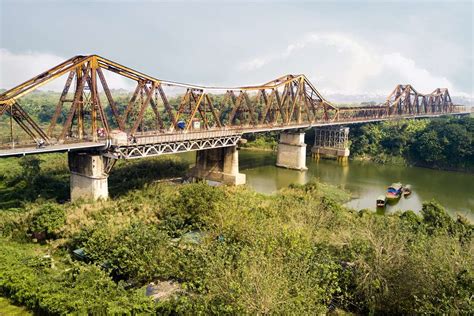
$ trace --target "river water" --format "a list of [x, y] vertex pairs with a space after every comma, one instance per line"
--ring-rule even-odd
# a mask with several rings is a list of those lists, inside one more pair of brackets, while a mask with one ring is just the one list
[[[322, 182], [338, 186], [351, 192], [354, 198], [346, 205], [357, 210], [368, 209], [383, 213], [390, 213], [400, 210], [409, 210], [417, 211], [421, 210], [422, 202], [435, 199], [443, 205], [452, 215], [459, 213], [474, 221], [474, 175], [465, 173], [435, 170], [423, 168], [383, 165], [367, 162], [349, 161], [345, 166], [333, 160], [323, 160], [317, 161], [307, 156], [307, 171], [302, 172], [275, 167], [276, 152], [240, 150], [239, 155], [240, 170], [247, 175], [247, 184], [258, 192], [270, 194], [293, 183], [303, 184], [315, 178]], [[383, 209], [377, 209], [375, 205], [377, 197], [385, 193], [387, 186], [394, 182], [398, 182], [411, 185], [413, 193], [407, 198], [402, 197], [395, 205], [388, 205]], [[193, 161], [194, 153], [187, 153], [182, 157], [189, 161]]]

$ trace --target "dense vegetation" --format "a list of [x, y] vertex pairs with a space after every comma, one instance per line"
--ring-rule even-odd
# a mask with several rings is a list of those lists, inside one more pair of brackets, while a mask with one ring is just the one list
[[[93, 203], [86, 201], [68, 203], [69, 189], [66, 155], [51, 155], [0, 160], [0, 295], [39, 314], [133, 314], [148, 313], [171, 314], [321, 314], [330, 311], [389, 314], [474, 314], [474, 256], [473, 225], [462, 218], [453, 219], [434, 201], [424, 203], [420, 214], [410, 211], [380, 217], [368, 211], [354, 212], [342, 207], [349, 193], [317, 182], [287, 188], [271, 196], [259, 194], [246, 187], [211, 187], [201, 183], [181, 185], [157, 182], [158, 179], [184, 175], [188, 166], [177, 158], [169, 157], [118, 163], [109, 179], [112, 200]], [[474, 170], [473, 150], [474, 118], [387, 122], [351, 127], [351, 151], [357, 157], [385, 163], [407, 163], [439, 168]], [[51, 93], [37, 93], [22, 103], [43, 125], [50, 119], [53, 107], [45, 106], [59, 97]], [[160, 284], [170, 280], [178, 289], [156, 301], [145, 295], [149, 282]], [[274, 149], [278, 135], [269, 133], [250, 137], [248, 147]], [[0, 308], [15, 309], [0, 300]], [[123, 107], [125, 96], [116, 101]], [[73, 254], [82, 249], [82, 257]]]
[[[67, 156], [63, 154], [48, 154], [39, 156], [27, 156], [20, 159], [14, 158], [3, 159], [0, 163], [0, 210], [5, 209], [23, 207], [26, 203], [35, 201], [39, 203], [48, 200], [54, 200], [62, 204], [69, 199], [69, 173], [67, 165]], [[171, 158], [128, 161], [118, 161], [109, 178], [109, 189], [112, 196], [120, 195], [130, 190], [139, 188], [158, 179], [183, 176], [189, 165], [176, 158]]]
[[271, 132], [266, 133], [250, 134], [245, 136], [247, 142], [240, 146], [247, 149], [251, 149], [264, 150], [273, 151], [277, 150], [278, 141], [279, 133]]
[[427, 167], [435, 168], [474, 171], [474, 117], [464, 117], [459, 119], [453, 118], [444, 118], [428, 120], [407, 120], [387, 122], [368, 124], [352, 127], [350, 136], [351, 142], [351, 153], [355, 156], [361, 158], [368, 158], [374, 161], [384, 163], [404, 163]]
[[[136, 162], [137, 172], [126, 164], [116, 168], [123, 178], [133, 179], [131, 186], [128, 182], [114, 182], [120, 193], [111, 200], [96, 203], [82, 202], [59, 204], [55, 201], [40, 199], [23, 199], [17, 208], [3, 209], [0, 218], [0, 294], [38, 313], [62, 314], [73, 313], [86, 314], [173, 313], [248, 314], [267, 313], [290, 314], [319, 314], [334, 310], [360, 313], [415, 314], [472, 314], [474, 310], [472, 295], [474, 291], [474, 257], [473, 226], [461, 218], [453, 219], [435, 202], [426, 202], [420, 215], [410, 211], [381, 217], [370, 212], [351, 212], [340, 205], [348, 198], [347, 192], [315, 182], [302, 186], [293, 186], [271, 196], [259, 194], [246, 187], [212, 187], [201, 183], [181, 185], [155, 182], [162, 167], [182, 171], [183, 163], [170, 157]], [[145, 295], [145, 287], [150, 282], [159, 283], [169, 279], [179, 286], [178, 291], [156, 302]], [[27, 166], [18, 164], [21, 160], [6, 160], [7, 180], [17, 184], [31, 176]], [[51, 165], [46, 159], [34, 174], [49, 176], [63, 167], [59, 164]], [[81, 248], [86, 255], [81, 261], [72, 255], [72, 251]]]
[[[412, 165], [433, 168], [474, 172], [474, 117], [465, 117], [461, 118], [442, 118], [426, 120], [410, 120], [388, 121], [367, 124], [355, 125], [350, 126], [350, 143], [351, 157], [355, 159], [370, 160], [377, 163], [389, 164]], [[249, 141], [244, 147], [257, 149], [270, 150], [275, 149], [278, 141], [278, 133], [262, 133], [255, 135], [251, 135], [247, 137]], [[306, 144], [314, 144], [314, 134], [312, 130], [306, 133]], [[307, 146], [309, 151], [311, 146]]]

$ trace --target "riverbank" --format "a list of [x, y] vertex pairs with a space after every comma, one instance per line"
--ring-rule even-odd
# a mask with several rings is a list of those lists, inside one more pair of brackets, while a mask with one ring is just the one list
[[[239, 154], [241, 172], [245, 173], [247, 178], [247, 185], [259, 192], [267, 194], [273, 194], [293, 183], [304, 184], [314, 179], [342, 188], [350, 192], [355, 198], [346, 205], [356, 210], [366, 209], [383, 214], [388, 214], [399, 211], [410, 210], [418, 213], [421, 209], [424, 201], [435, 200], [442, 204], [454, 219], [460, 213], [474, 223], [474, 201], [471, 197], [471, 185], [474, 181], [474, 175], [460, 172], [453, 172], [415, 167], [373, 163], [369, 161], [357, 161], [351, 160], [345, 164], [341, 164], [334, 160], [321, 159], [320, 161], [308, 157], [306, 163], [308, 170], [301, 172], [275, 167], [276, 159], [276, 153], [241, 150]], [[412, 185], [413, 193], [409, 197], [400, 199], [398, 203], [388, 206], [382, 211], [376, 208], [375, 201], [379, 195], [385, 194], [387, 187], [394, 182], [400, 182]]]
[[[318, 178], [325, 182], [341, 184], [355, 171], [354, 178], [367, 181], [367, 170], [380, 174], [377, 167], [342, 167], [334, 161], [318, 162], [321, 168], [300, 172], [274, 167], [275, 154], [266, 152], [242, 151], [239, 159], [249, 182], [247, 187], [212, 187], [202, 184], [163, 183], [159, 180], [184, 175], [194, 155], [167, 156], [151, 159], [119, 162], [110, 177], [111, 197], [110, 201], [63, 203], [68, 193], [66, 155], [46, 155], [36, 162], [35, 157], [1, 160], [0, 196], [4, 209], [0, 213], [0, 294], [36, 313], [205, 313], [282, 313], [326, 313], [334, 309], [361, 314], [372, 313], [469, 313], [474, 271], [473, 245], [474, 227], [464, 219], [448, 216], [444, 208], [434, 202], [424, 203], [419, 213], [391, 211], [382, 216], [366, 211], [356, 212], [345, 206], [355, 188], [347, 184], [338, 187], [308, 180]], [[172, 284], [177, 289], [157, 302], [145, 295], [152, 281], [155, 285]], [[275, 191], [271, 195], [256, 193], [259, 186], [272, 187], [267, 169], [287, 179], [275, 181]], [[79, 258], [73, 251], [79, 249], [84, 256]], [[433, 183], [435, 177], [427, 175], [428, 182]], [[411, 200], [421, 191], [417, 188]]]
[[474, 167], [463, 168], [461, 167], [447, 166], [439, 167], [435, 165], [424, 163], [410, 163], [408, 160], [401, 156], [391, 156], [383, 154], [372, 156], [365, 154], [361, 155], [349, 157], [349, 159], [353, 161], [364, 162], [368, 162], [385, 165], [400, 166], [407, 167], [407, 166], [423, 168], [427, 169], [445, 171], [456, 172], [460, 172], [474, 174]]
[[[108, 201], [92, 203], [86, 201], [62, 204], [41, 201], [25, 204], [22, 208], [1, 212], [0, 222], [0, 293], [38, 313], [170, 313], [293, 314], [321, 314], [337, 309], [357, 313], [392, 313], [396, 314], [433, 313], [469, 313], [473, 280], [473, 226], [462, 220], [451, 219], [437, 203], [425, 203], [420, 216], [410, 212], [380, 216], [365, 212], [353, 212], [341, 205], [350, 198], [347, 192], [333, 186], [317, 182], [289, 186], [272, 195], [260, 194], [248, 187], [213, 187], [200, 183], [183, 185], [147, 182], [146, 174], [138, 172], [135, 181], [144, 181], [140, 188], [126, 189], [127, 183], [117, 184], [123, 192]], [[145, 295], [149, 283], [161, 284], [165, 281], [176, 286], [178, 290], [156, 302]], [[166, 163], [181, 165], [179, 161], [171, 162], [167, 158], [148, 161], [155, 165]], [[82, 257], [72, 255], [76, 249], [81, 249]]]
[[351, 126], [350, 136], [351, 146], [350, 145], [351, 155], [356, 159], [367, 159], [377, 163], [403, 165], [408, 165], [439, 170], [444, 170], [474, 173], [474, 118], [469, 117], [461, 118], [447, 118], [391, 121]]
[[[351, 126], [349, 139], [350, 143], [351, 159], [358, 161], [369, 161], [381, 164], [403, 166], [414, 166], [432, 169], [474, 173], [474, 117], [464, 117], [462, 118], [444, 118], [389, 121], [356, 125]], [[276, 149], [278, 141], [278, 133], [263, 133], [258, 135], [252, 135], [242, 147], [254, 150], [266, 150], [271, 151]], [[305, 136], [305, 142], [308, 146], [308, 153], [314, 141], [314, 132], [310, 129]]]

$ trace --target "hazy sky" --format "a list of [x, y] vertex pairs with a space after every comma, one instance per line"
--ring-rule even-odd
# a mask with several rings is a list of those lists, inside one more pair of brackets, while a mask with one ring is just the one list
[[[216, 2], [100, 1], [12, 1], [0, 0], [0, 88], [11, 88], [69, 57], [80, 54], [98, 54], [161, 79], [206, 85], [233, 86], [263, 83], [286, 73], [304, 73], [324, 93], [376, 93], [386, 95], [399, 83], [412, 83], [420, 92], [427, 93], [438, 87], [447, 87], [455, 94], [474, 95], [473, 70], [473, 1], [402, 1], [392, 2], [370, 1], [276, 2], [268, 1], [240, 2], [222, 1]], [[115, 80], [116, 88], [123, 86], [123, 82]]]

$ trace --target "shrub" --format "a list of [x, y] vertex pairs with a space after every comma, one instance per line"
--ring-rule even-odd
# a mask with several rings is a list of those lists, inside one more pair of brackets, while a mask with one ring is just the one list
[[89, 258], [94, 262], [112, 271], [114, 275], [121, 279], [129, 279], [135, 283], [142, 284], [155, 278], [165, 278], [173, 271], [172, 267], [168, 265], [170, 256], [172, 256], [168, 236], [152, 225], [148, 225], [140, 222], [134, 222], [122, 228], [115, 234], [110, 233], [110, 227], [102, 223], [94, 227], [92, 231], [86, 231], [81, 234], [83, 240], [81, 245]]
[[421, 213], [423, 217], [423, 221], [427, 228], [430, 233], [433, 233], [441, 230], [445, 232], [450, 231], [448, 232], [453, 232], [453, 221], [441, 205], [435, 201], [431, 201], [429, 202], [424, 202], [422, 208]]
[[64, 225], [66, 218], [66, 213], [63, 207], [56, 204], [51, 203], [47, 203], [39, 207], [37, 211], [35, 211], [32, 217], [30, 227], [30, 231], [36, 234], [46, 234], [46, 237], [54, 237], [58, 232], [60, 228]]
[[178, 237], [183, 233], [189, 231], [203, 228], [208, 217], [217, 210], [220, 205], [225, 199], [225, 193], [220, 188], [212, 187], [204, 183], [196, 183], [178, 187], [178, 193], [159, 215], [159, 218], [163, 220], [162, 225], [171, 235]]
[[73, 314], [121, 314], [152, 313], [154, 309], [153, 302], [140, 293], [125, 290], [122, 284], [117, 284], [111, 280], [104, 271], [93, 265], [59, 263], [57, 268], [52, 266], [53, 259], [43, 256], [46, 249], [1, 240], [0, 263], [0, 293], [10, 297], [14, 302], [24, 305], [39, 314], [52, 314], [56, 315]]
[[169, 239], [167, 235], [156, 228], [156, 227], [139, 223], [134, 223], [120, 232], [116, 238], [116, 244], [114, 248], [109, 250], [111, 253], [111, 264], [117, 268], [117, 273], [131, 278], [140, 283], [158, 278], [167, 278], [173, 271], [172, 266], [168, 265], [169, 258], [172, 254], [169, 244]]

